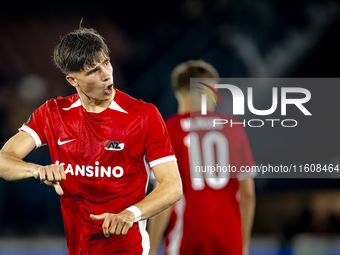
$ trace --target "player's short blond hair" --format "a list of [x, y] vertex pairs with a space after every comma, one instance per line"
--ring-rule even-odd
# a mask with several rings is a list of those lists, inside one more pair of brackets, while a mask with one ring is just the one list
[[171, 76], [172, 86], [174, 90], [178, 92], [181, 91], [190, 91], [190, 78], [219, 78], [219, 75], [217, 71], [213, 66], [202, 60], [189, 60], [191, 61], [184, 62], [176, 66], [173, 70]]

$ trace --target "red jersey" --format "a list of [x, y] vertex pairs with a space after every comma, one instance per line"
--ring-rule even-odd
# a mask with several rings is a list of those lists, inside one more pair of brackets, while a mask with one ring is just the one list
[[200, 173], [194, 173], [195, 169], [190, 169], [189, 159], [197, 165], [205, 166], [209, 165], [220, 166], [235, 166], [237, 170], [242, 166], [250, 166], [254, 165], [252, 154], [245, 131], [241, 125], [235, 125], [231, 128], [226, 125], [218, 125], [214, 128], [209, 125], [211, 118], [231, 119], [225, 116], [215, 113], [209, 113], [205, 116], [190, 117], [190, 113], [182, 115], [175, 115], [166, 121], [170, 139], [174, 149], [183, 185], [183, 198], [173, 206], [166, 238], [165, 255], [187, 255], [191, 254], [200, 255], [225, 254], [242, 255], [242, 232], [241, 219], [237, 197], [239, 185], [238, 179], [249, 178], [249, 174], [236, 175], [233, 179], [229, 174], [219, 173], [209, 177], [204, 171]]
[[160, 114], [155, 106], [133, 98], [117, 90], [114, 100], [107, 109], [99, 113], [88, 112], [83, 108], [78, 93], [65, 98], [52, 99], [34, 111], [29, 121], [19, 129], [30, 134], [38, 147], [44, 144], [48, 144], [53, 163], [64, 166], [66, 180], [60, 183], [64, 193], [60, 198], [69, 255], [102, 254], [149, 254], [149, 238], [145, 229], [146, 225], [146, 220], [135, 222], [126, 235], [111, 235], [108, 239], [104, 236], [102, 228], [103, 221], [91, 220], [90, 214], [98, 215], [106, 212], [113, 213], [119, 213], [129, 207], [141, 201], [145, 196], [150, 167], [176, 159], [169, 140], [165, 124]]

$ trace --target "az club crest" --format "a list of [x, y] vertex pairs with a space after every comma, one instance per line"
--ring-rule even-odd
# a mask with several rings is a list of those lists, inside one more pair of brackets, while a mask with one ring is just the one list
[[114, 141], [106, 140], [104, 143], [104, 148], [107, 150], [115, 151], [119, 151], [123, 150], [125, 146], [124, 142], [120, 141]]

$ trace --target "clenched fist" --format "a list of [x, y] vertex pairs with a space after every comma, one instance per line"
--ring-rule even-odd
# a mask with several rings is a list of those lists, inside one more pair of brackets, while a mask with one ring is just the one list
[[104, 235], [108, 237], [112, 234], [120, 235], [121, 234], [125, 235], [132, 226], [134, 222], [135, 218], [134, 214], [129, 211], [125, 210], [118, 214], [116, 214], [104, 213], [100, 215], [92, 215], [91, 213], [90, 217], [94, 220], [100, 221], [102, 220], [104, 221], [102, 226]]
[[63, 166], [59, 165], [57, 165], [51, 164], [53, 165], [41, 166], [34, 172], [34, 177], [42, 181], [46, 184], [54, 187], [58, 195], [63, 195], [64, 193], [60, 185], [60, 182], [66, 180], [66, 177]]

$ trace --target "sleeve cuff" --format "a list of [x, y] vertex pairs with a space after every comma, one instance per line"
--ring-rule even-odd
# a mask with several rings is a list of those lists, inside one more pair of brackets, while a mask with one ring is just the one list
[[157, 165], [168, 162], [173, 161], [177, 161], [176, 157], [174, 156], [176, 155], [173, 155], [169, 156], [157, 159], [158, 160], [154, 160], [150, 162], [149, 163], [149, 164], [151, 168]]
[[31, 135], [34, 141], [35, 141], [36, 147], [37, 148], [41, 147], [43, 145], [38, 135], [34, 130], [29, 127], [25, 125], [23, 125], [20, 129], [19, 127], [19, 131], [23, 131]]

